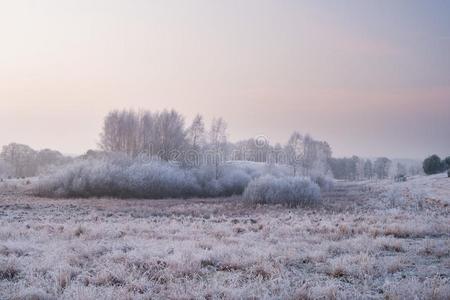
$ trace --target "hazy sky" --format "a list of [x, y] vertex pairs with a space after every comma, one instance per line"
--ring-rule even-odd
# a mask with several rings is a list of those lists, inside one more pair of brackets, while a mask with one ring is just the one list
[[220, 115], [228, 122], [230, 139], [234, 141], [262, 134], [274, 141], [285, 141], [294, 129], [330, 143], [336, 156], [350, 155], [404, 157], [419, 158], [432, 153], [450, 155], [450, 1], [378, 1], [312, 1], [263, 0], [147, 1], [42, 0], [38, 1], [0, 0], [0, 145], [14, 141], [28, 144], [38, 149], [48, 147], [68, 153], [81, 153], [96, 146], [104, 114], [115, 108], [140, 108], [154, 110], [173, 108], [184, 114], [189, 122], [198, 111], [208, 119]]

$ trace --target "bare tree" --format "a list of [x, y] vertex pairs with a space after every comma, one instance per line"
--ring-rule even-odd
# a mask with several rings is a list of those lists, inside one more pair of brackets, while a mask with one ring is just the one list
[[215, 171], [215, 178], [218, 179], [219, 175], [219, 169], [221, 162], [225, 160], [227, 141], [227, 135], [226, 133], [227, 125], [222, 118], [216, 118], [212, 120], [211, 128], [209, 134], [209, 144], [211, 148], [213, 157], [212, 156], [212, 161], [214, 165]]
[[283, 150], [283, 148], [280, 143], [277, 143], [273, 148], [272, 146], [270, 157], [271, 162], [272, 162], [275, 164], [281, 164], [286, 162], [286, 159], [285, 154]]
[[144, 111], [139, 113], [139, 121], [138, 132], [137, 136], [139, 153], [144, 155], [149, 156], [155, 155], [155, 150], [157, 146], [157, 139], [156, 116], [148, 111]]
[[367, 179], [372, 179], [373, 175], [373, 165], [371, 160], [367, 159], [364, 164], [364, 177]]
[[381, 158], [377, 158], [374, 163], [374, 171], [378, 178], [379, 179], [383, 179], [388, 177], [389, 175], [389, 170], [392, 163], [388, 158], [384, 157], [379, 157]]
[[304, 174], [302, 175], [310, 175], [310, 172], [313, 167], [314, 164], [317, 159], [317, 148], [316, 146], [317, 142], [312, 139], [311, 136], [307, 135], [303, 138], [302, 147], [303, 145], [303, 157], [301, 157], [301, 161], [302, 169]]
[[122, 128], [121, 135], [123, 144], [123, 148], [124, 152], [133, 157], [137, 156], [140, 152], [138, 148], [138, 131], [139, 121], [137, 113], [134, 111], [131, 110], [127, 111], [123, 111], [121, 119], [122, 123], [121, 130]]
[[326, 174], [329, 172], [330, 168], [329, 163], [329, 159], [331, 158], [332, 154], [331, 148], [327, 142], [317, 141], [315, 141], [315, 152], [316, 150], [315, 158], [312, 169], [316, 174]]
[[191, 147], [196, 150], [202, 147], [205, 143], [205, 127], [204, 123], [203, 118], [201, 115], [197, 114], [188, 130], [187, 135], [188, 140]]
[[115, 109], [106, 116], [104, 121], [103, 130], [101, 134], [101, 138], [100, 145], [101, 149], [105, 151], [116, 152], [124, 152], [124, 144], [123, 123], [122, 116], [123, 118], [123, 113]]
[[304, 156], [304, 151], [303, 136], [298, 132], [293, 132], [289, 139], [287, 144], [285, 147], [285, 151], [286, 155], [287, 163], [292, 166], [293, 170], [293, 176], [296, 176], [299, 168], [302, 167]]
[[177, 160], [180, 156], [184, 146], [186, 142], [186, 133], [184, 129], [184, 118], [180, 114], [173, 110], [169, 111], [164, 110], [158, 117], [157, 124], [159, 143], [158, 156], [162, 159], [167, 161], [172, 159]]

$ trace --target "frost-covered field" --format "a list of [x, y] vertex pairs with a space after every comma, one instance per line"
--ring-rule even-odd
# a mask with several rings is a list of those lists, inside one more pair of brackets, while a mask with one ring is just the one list
[[27, 186], [24, 182], [0, 183], [0, 299], [131, 299], [168, 298], [172, 299], [261, 298], [292, 299], [347, 299], [351, 298], [390, 299], [450, 299], [450, 293], [450, 179], [442, 175], [414, 178], [404, 183], [380, 182], [338, 183], [334, 190], [324, 194], [322, 204], [316, 207], [291, 209], [278, 206], [248, 206], [238, 197], [214, 199], [165, 200], [67, 199], [50, 199], [27, 196], [23, 191]]

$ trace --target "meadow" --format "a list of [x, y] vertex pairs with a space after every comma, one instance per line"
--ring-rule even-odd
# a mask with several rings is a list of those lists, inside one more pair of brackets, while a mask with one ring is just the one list
[[168, 199], [158, 200], [101, 198], [75, 199], [60, 199], [31, 196], [28, 191], [29, 184], [26, 180], [4, 181], [0, 185], [0, 299], [352, 299], [450, 299], [450, 179], [440, 174], [431, 176], [417, 176], [398, 184], [391, 180], [350, 182], [338, 181], [330, 191], [323, 192], [320, 203], [294, 208], [278, 205], [249, 204], [239, 196], [219, 198]]

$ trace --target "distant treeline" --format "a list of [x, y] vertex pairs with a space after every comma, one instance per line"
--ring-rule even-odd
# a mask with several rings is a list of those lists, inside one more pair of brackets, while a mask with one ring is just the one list
[[125, 110], [113, 110], [105, 117], [100, 139], [99, 150], [91, 150], [77, 158], [68, 157], [55, 150], [46, 149], [38, 151], [24, 145], [14, 143], [4, 146], [0, 154], [0, 177], [24, 177], [33, 176], [48, 170], [53, 166], [58, 166], [74, 160], [105, 157], [115, 153], [121, 153], [133, 158], [141, 157], [176, 163], [178, 166], [187, 168], [209, 166], [215, 169], [217, 179], [222, 164], [227, 161], [248, 161], [264, 163], [271, 165], [277, 164], [290, 166], [292, 175], [326, 175], [345, 180], [381, 179], [398, 175], [418, 175], [424, 171], [428, 174], [448, 168], [449, 162], [434, 156], [427, 159], [422, 168], [419, 164], [405, 164], [382, 157], [372, 160], [353, 156], [349, 158], [333, 158], [331, 146], [326, 142], [316, 140], [295, 130], [284, 144], [271, 144], [266, 137], [260, 136], [243, 140], [233, 143], [228, 140], [227, 123], [221, 118], [215, 118], [207, 127], [202, 116], [198, 114], [190, 124], [186, 124], [184, 116], [173, 110], [165, 110], [160, 112]]
[[76, 158], [67, 158], [57, 151], [49, 150], [36, 151], [28, 146], [14, 143], [4, 146], [0, 156], [0, 176], [7, 176], [22, 177], [35, 176], [52, 165], [60, 165], [74, 159], [83, 159], [107, 157], [111, 154], [121, 153], [133, 158], [143, 157], [175, 163], [182, 167], [196, 167], [209, 166], [214, 168], [217, 178], [222, 164], [227, 161], [248, 161], [272, 164], [290, 165], [292, 175], [309, 175], [330, 174], [329, 159], [332, 153], [331, 148], [326, 141], [318, 141], [307, 135], [302, 135], [298, 132], [293, 132], [287, 142], [283, 145], [279, 143], [272, 145], [266, 137], [260, 136], [239, 141], [235, 143], [229, 142], [226, 122], [221, 118], [212, 119], [211, 125], [207, 127], [202, 116], [198, 115], [194, 118], [191, 124], [187, 125], [183, 116], [174, 110], [157, 112], [126, 110], [114, 110], [105, 117], [99, 145], [100, 150], [89, 150], [86, 154]]
[[73, 160], [72, 158], [65, 156], [57, 151], [49, 149], [44, 149], [39, 151], [35, 150], [28, 146], [22, 144], [12, 143], [3, 147], [0, 156], [0, 177], [30, 177], [46, 171], [52, 166], [65, 164]]
[[385, 157], [380, 157], [373, 160], [371, 159], [364, 159], [357, 156], [353, 156], [349, 158], [330, 158], [329, 163], [332, 173], [336, 179], [352, 180], [375, 179], [383, 179], [400, 175], [404, 176], [411, 175], [411, 176], [423, 173], [420, 163], [413, 163], [408, 165], [400, 162], [395, 162]]

